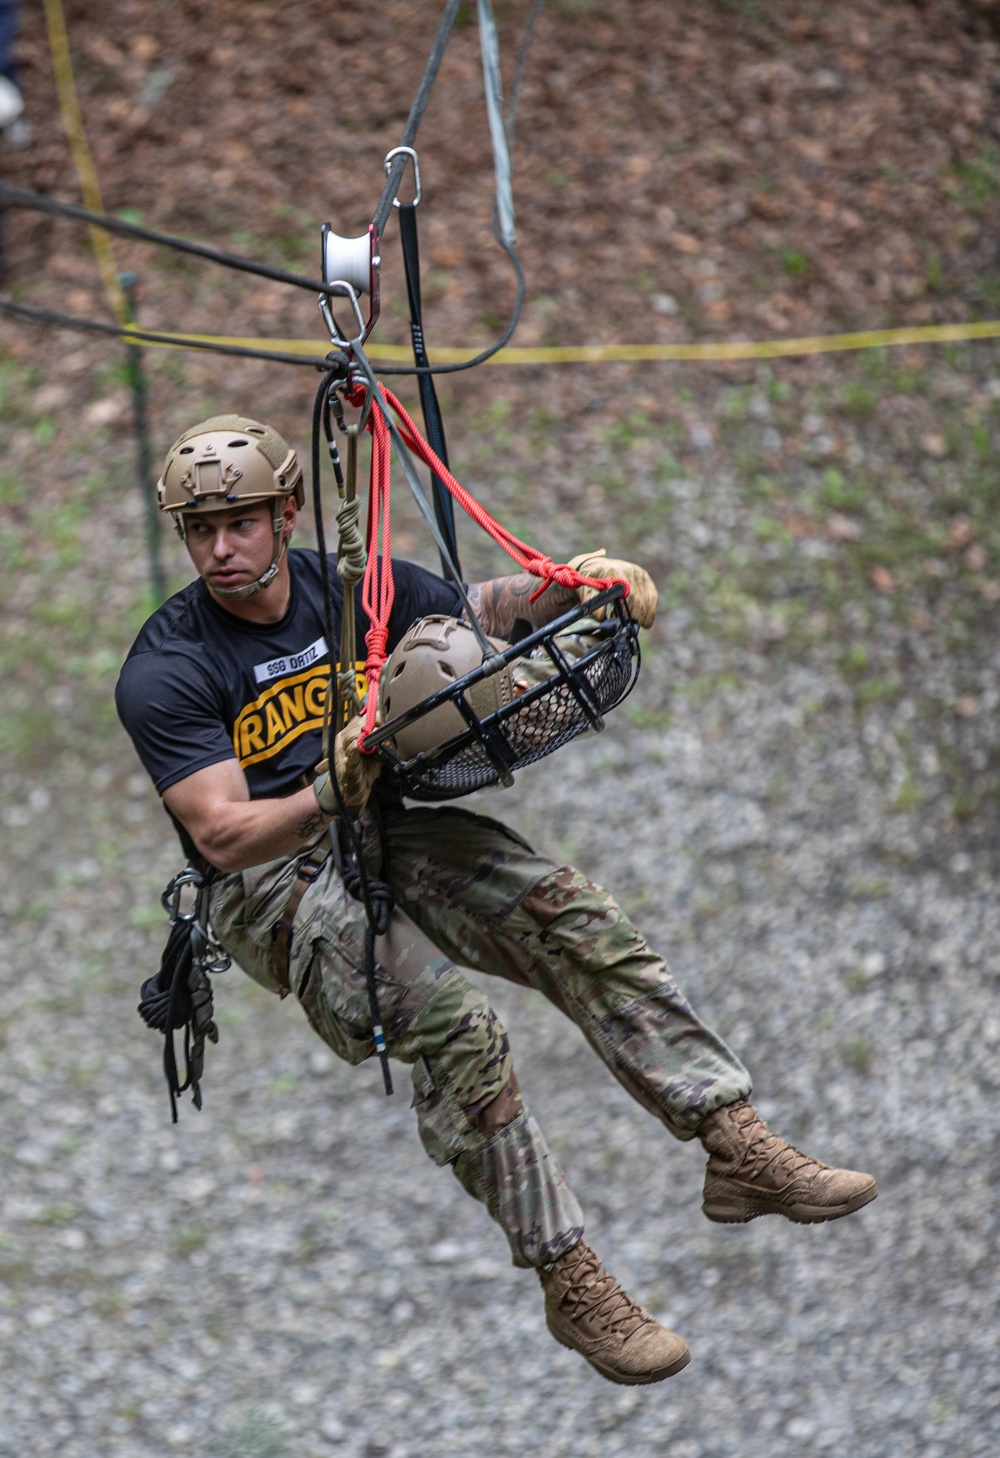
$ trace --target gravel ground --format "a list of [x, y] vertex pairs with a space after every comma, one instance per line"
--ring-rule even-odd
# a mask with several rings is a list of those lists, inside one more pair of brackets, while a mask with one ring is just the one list
[[[162, 937], [155, 894], [176, 860], [165, 823], [120, 737], [108, 742], [105, 766], [19, 787], [4, 811], [10, 865], [2, 892], [5, 1139], [3, 1148], [0, 1454], [140, 1458], [172, 1451], [239, 1456], [621, 1454], [668, 1449], [673, 1458], [713, 1458], [750, 1451], [874, 1458], [994, 1455], [1000, 1446], [994, 1315], [998, 1291], [995, 1124], [1000, 1019], [983, 1002], [1000, 971], [993, 881], [944, 815], [895, 812], [870, 767], [877, 717], [860, 736], [821, 675], [799, 666], [776, 673], [762, 662], [739, 690], [679, 707], [669, 728], [641, 733], [625, 717], [479, 803], [618, 889], [698, 1006], [751, 1064], [761, 1108], [777, 1128], [822, 1156], [875, 1171], [882, 1191], [876, 1205], [832, 1227], [798, 1228], [773, 1219], [735, 1230], [711, 1226], [699, 1213], [702, 1158], [696, 1146], [676, 1144], [620, 1091], [573, 1030], [537, 996], [497, 983], [496, 1002], [511, 1026], [522, 1081], [586, 1208], [590, 1238], [625, 1284], [689, 1340], [695, 1360], [678, 1379], [651, 1389], [615, 1389], [547, 1337], [535, 1279], [508, 1267], [503, 1239], [454, 1181], [424, 1159], [404, 1093], [383, 1099], [376, 1068], [337, 1065], [291, 1005], [280, 1005], [233, 970], [217, 989], [223, 1041], [209, 1052], [205, 1110], [170, 1127], [156, 1041], [132, 1012]], [[641, 693], [670, 675], [670, 651], [660, 651]], [[818, 719], [801, 709], [826, 695], [831, 705]]]

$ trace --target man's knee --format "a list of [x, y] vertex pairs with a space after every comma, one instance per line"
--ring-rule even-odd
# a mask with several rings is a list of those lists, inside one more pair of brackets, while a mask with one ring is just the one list
[[513, 1066], [507, 1032], [483, 994], [462, 978], [441, 988], [426, 1004], [406, 1031], [405, 1048], [393, 1050], [415, 1064], [413, 1076], [416, 1107], [421, 1135], [432, 1157], [441, 1164], [453, 1160], [458, 1153], [482, 1145], [523, 1113], [523, 1103]]

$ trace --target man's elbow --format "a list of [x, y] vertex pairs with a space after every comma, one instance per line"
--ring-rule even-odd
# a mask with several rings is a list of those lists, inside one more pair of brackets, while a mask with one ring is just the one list
[[234, 833], [232, 828], [221, 822], [217, 824], [209, 822], [200, 824], [195, 828], [187, 827], [198, 851], [211, 865], [224, 874], [232, 874], [248, 868], [253, 862], [242, 845], [240, 836]]
[[217, 838], [203, 836], [194, 840], [200, 852], [211, 865], [224, 874], [233, 874], [248, 868], [253, 862], [230, 837], [224, 836]]

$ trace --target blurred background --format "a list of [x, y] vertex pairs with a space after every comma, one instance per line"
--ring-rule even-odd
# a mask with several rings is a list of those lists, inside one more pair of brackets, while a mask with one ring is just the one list
[[[767, 1452], [877, 1458], [995, 1455], [1000, 1441], [996, 1355], [1000, 928], [996, 902], [1000, 677], [1000, 351], [991, 342], [723, 364], [491, 365], [438, 382], [454, 470], [506, 524], [559, 559], [596, 546], [643, 561], [662, 590], [638, 688], [599, 738], [589, 736], [475, 804], [615, 889], [698, 1006], [755, 1071], [757, 1102], [779, 1131], [821, 1157], [874, 1171], [882, 1193], [864, 1214], [829, 1227], [711, 1227], [700, 1214], [701, 1154], [674, 1143], [616, 1088], [573, 1030], [531, 994], [495, 986], [526, 1090], [586, 1207], [590, 1240], [633, 1293], [689, 1339], [695, 1360], [675, 1382], [616, 1391], [547, 1337], [534, 1278], [508, 1268], [501, 1235], [419, 1147], [405, 1093], [385, 1101], [376, 1069], [339, 1066], [296, 1014], [232, 971], [216, 987], [222, 1042], [208, 1051], [204, 1110], [170, 1127], [158, 1043], [132, 1011], [166, 936], [158, 892], [181, 860], [163, 812], [114, 716], [111, 693], [123, 655], [153, 605], [126, 354], [117, 342], [3, 320], [0, 324], [0, 830], [0, 1015], [4, 1120], [0, 1146], [0, 1454], [140, 1458], [186, 1450], [213, 1458], [390, 1458], [667, 1453], [676, 1458]], [[518, 237], [529, 293], [516, 344], [654, 343], [786, 337], [1000, 318], [1000, 7], [990, 1], [548, 0], [523, 78], [514, 163]], [[439, 17], [438, 5], [72, 0], [65, 12], [84, 125], [109, 212], [312, 275], [323, 220], [348, 237], [366, 229]], [[489, 236], [493, 183], [474, 8], [463, 8], [419, 137], [424, 318], [430, 343], [482, 347], [501, 331], [513, 301], [509, 267]], [[115, 266], [137, 273], [138, 316], [147, 327], [324, 340], [310, 295], [115, 238]], [[313, 371], [150, 348], [143, 353], [155, 462], [183, 427], [217, 410], [268, 419], [307, 454]], [[25, 112], [0, 137], [3, 179], [74, 202], [81, 196], [58, 105], [44, 11], [26, 5], [13, 49]], [[21, 210], [4, 218], [6, 287], [15, 300], [110, 319], [86, 229]], [[382, 343], [409, 338], [395, 222], [384, 241]], [[463, 566], [472, 580], [506, 570], [486, 536], [459, 522]], [[400, 492], [395, 551], [434, 566], [435, 552]], [[508, 82], [530, 4], [496, 4]], [[192, 575], [166, 525], [159, 544], [171, 592]]]

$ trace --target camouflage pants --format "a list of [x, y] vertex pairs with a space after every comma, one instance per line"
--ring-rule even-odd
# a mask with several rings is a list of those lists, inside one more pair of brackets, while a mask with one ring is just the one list
[[[482, 1202], [507, 1235], [516, 1266], [546, 1265], [580, 1239], [583, 1214], [519, 1090], [506, 1032], [485, 995], [457, 970], [462, 964], [537, 989], [573, 1020], [621, 1084], [680, 1139], [691, 1139], [703, 1117], [750, 1092], [749, 1075], [727, 1045], [700, 1021], [658, 957], [606, 892], [569, 867], [556, 866], [499, 823], [456, 809], [394, 808], [384, 817], [390, 881], [397, 904], [387, 933], [376, 945], [379, 1005], [390, 1055], [411, 1065], [415, 1107], [422, 1143], [438, 1165], [450, 1164], [464, 1187]], [[316, 1032], [345, 1060], [357, 1064], [374, 1053], [362, 960], [365, 922], [362, 906], [347, 894], [331, 857], [299, 905], [291, 959], [291, 986]], [[211, 912], [214, 931], [245, 971], [277, 992], [271, 961], [271, 929], [284, 908], [300, 857], [227, 877], [214, 888]]]

